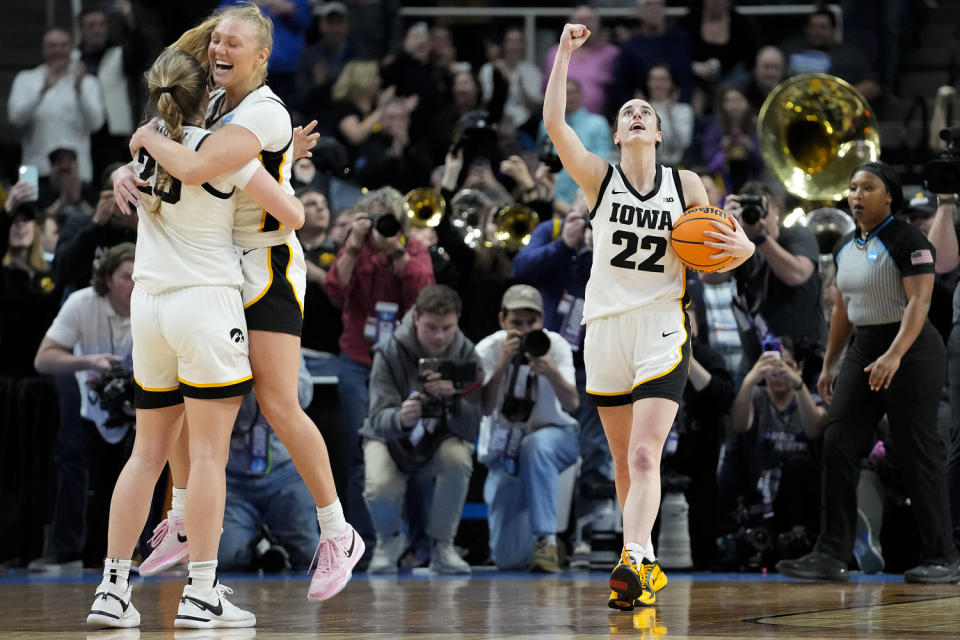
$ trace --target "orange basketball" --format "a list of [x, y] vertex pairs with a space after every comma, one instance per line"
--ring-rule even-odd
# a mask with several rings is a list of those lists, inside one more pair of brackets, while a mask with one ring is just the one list
[[713, 206], [701, 206], [687, 209], [676, 222], [671, 233], [671, 245], [678, 259], [687, 267], [699, 272], [714, 272], [726, 266], [733, 258], [729, 257], [719, 260], [712, 259], [708, 256], [722, 252], [717, 248], [704, 245], [703, 241], [716, 241], [712, 237], [704, 235], [704, 231], [718, 231], [712, 222], [716, 221], [735, 229], [734, 224], [727, 213], [721, 209]]

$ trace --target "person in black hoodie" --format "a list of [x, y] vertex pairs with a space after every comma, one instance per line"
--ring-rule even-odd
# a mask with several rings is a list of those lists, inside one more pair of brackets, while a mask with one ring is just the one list
[[396, 572], [398, 560], [406, 549], [407, 539], [401, 531], [403, 505], [409, 477], [413, 474], [430, 474], [436, 482], [427, 530], [432, 541], [430, 567], [436, 573], [470, 573], [470, 567], [452, 547], [473, 468], [473, 442], [477, 435], [481, 413], [480, 361], [471, 342], [457, 326], [462, 307], [458, 293], [444, 285], [429, 285], [420, 292], [415, 304], [388, 341], [376, 347], [370, 379], [370, 412], [359, 434], [364, 438], [365, 480], [364, 496], [377, 533], [377, 543], [368, 571], [372, 573]]

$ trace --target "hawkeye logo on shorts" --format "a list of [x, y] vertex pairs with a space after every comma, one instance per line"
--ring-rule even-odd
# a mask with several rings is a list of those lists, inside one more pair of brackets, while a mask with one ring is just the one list
[[238, 328], [234, 328], [230, 331], [230, 335], [233, 341], [237, 343], [244, 343], [244, 335], [242, 330]]

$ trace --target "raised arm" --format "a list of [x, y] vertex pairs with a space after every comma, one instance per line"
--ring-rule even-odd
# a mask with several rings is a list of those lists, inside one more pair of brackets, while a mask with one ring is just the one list
[[549, 136], [565, 169], [584, 191], [591, 207], [595, 204], [599, 194], [601, 184], [609, 166], [605, 160], [587, 150], [573, 129], [565, 120], [567, 75], [571, 56], [574, 50], [582, 46], [590, 35], [590, 31], [583, 25], [575, 24], [565, 24], [545, 92], [543, 113], [544, 125]]

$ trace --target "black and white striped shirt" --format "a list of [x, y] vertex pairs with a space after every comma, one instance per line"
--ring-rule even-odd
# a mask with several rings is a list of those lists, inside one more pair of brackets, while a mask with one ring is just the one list
[[842, 238], [834, 248], [834, 256], [837, 267], [837, 285], [842, 295], [850, 322], [856, 326], [901, 323], [907, 302], [902, 279], [909, 276], [934, 272], [935, 253], [932, 245], [920, 231], [908, 223], [890, 216], [864, 239], [851, 233]]

